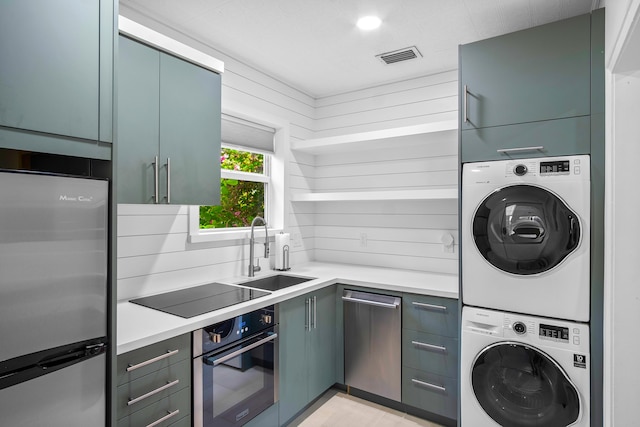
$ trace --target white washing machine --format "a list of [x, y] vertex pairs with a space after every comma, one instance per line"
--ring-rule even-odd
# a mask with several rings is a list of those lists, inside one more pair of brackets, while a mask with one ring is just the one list
[[463, 306], [461, 348], [461, 427], [493, 427], [497, 426], [524, 427], [538, 426], [543, 427], [567, 426], [584, 427], [590, 425], [590, 373], [589, 328], [586, 324]]
[[468, 305], [580, 321], [588, 321], [590, 309], [590, 159], [588, 155], [499, 161], [464, 164], [462, 180], [462, 252], [462, 297], [464, 305]]

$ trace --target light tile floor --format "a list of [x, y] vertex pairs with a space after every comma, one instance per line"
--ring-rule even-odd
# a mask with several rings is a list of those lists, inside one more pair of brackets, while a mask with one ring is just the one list
[[313, 427], [356, 427], [360, 426], [373, 427], [442, 427], [439, 425], [353, 396], [346, 394], [340, 391], [331, 389], [288, 426]]

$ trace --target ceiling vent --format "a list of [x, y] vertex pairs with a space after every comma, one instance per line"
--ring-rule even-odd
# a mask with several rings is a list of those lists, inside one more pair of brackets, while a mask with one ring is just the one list
[[398, 50], [381, 54], [375, 56], [388, 65], [395, 63], [421, 58], [422, 56], [421, 54], [415, 46], [409, 47]]

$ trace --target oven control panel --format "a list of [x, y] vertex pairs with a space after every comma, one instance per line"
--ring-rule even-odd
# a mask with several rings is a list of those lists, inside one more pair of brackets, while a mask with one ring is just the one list
[[211, 351], [260, 332], [275, 325], [275, 320], [274, 306], [272, 305], [214, 324], [201, 329], [199, 334], [194, 334], [194, 340], [199, 339], [203, 353]]

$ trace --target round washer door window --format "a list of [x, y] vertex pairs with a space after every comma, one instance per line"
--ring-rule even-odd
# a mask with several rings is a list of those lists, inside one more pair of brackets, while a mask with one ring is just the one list
[[472, 372], [472, 385], [476, 398], [486, 413], [501, 426], [522, 427], [542, 426], [549, 427], [565, 427], [575, 422], [580, 415], [580, 400], [577, 391], [562, 369], [543, 352], [527, 346], [515, 343], [498, 343], [484, 349], [476, 359]]
[[484, 199], [477, 209], [473, 218], [472, 231], [476, 246], [484, 258], [495, 267], [506, 272], [519, 275], [537, 274], [550, 270], [559, 264], [578, 247], [580, 238], [580, 226], [577, 215], [560, 199], [552, 193], [539, 187], [528, 185], [514, 185], [497, 190]]

